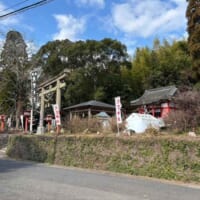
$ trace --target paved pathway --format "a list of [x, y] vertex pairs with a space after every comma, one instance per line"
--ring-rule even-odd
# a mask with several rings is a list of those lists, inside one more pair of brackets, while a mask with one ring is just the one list
[[200, 200], [200, 186], [188, 185], [179, 185], [161, 181], [130, 176], [101, 172], [77, 169], [52, 166], [30, 162], [26, 162], [10, 160], [4, 157], [4, 156], [1, 150], [0, 167], [0, 200], [14, 200], [18, 199], [23, 200], [94, 200], [191, 200]]

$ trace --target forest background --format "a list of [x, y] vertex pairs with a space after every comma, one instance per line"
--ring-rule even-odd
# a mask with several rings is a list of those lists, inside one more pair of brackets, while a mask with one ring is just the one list
[[[15, 116], [17, 121], [21, 113], [30, 108], [31, 80], [31, 72], [36, 70], [39, 74], [38, 84], [60, 73], [65, 69], [70, 69], [70, 75], [66, 79], [66, 87], [62, 94], [62, 104], [61, 108], [91, 100], [95, 100], [102, 101], [106, 103], [114, 104], [114, 97], [120, 96], [122, 100], [122, 104], [125, 109], [129, 109], [130, 101], [135, 99], [142, 95], [145, 89], [174, 85], [181, 91], [194, 90], [198, 91], [200, 87], [199, 76], [199, 46], [198, 37], [199, 30], [197, 26], [199, 18], [199, 12], [198, 1], [189, 1], [186, 15], [188, 19], [188, 31], [189, 35], [188, 40], [182, 40], [170, 42], [166, 40], [160, 41], [156, 37], [152, 48], [146, 47], [137, 48], [132, 58], [128, 55], [126, 46], [119, 41], [108, 38], [99, 41], [91, 40], [72, 42], [67, 39], [51, 41], [44, 45], [33, 55], [28, 55], [25, 42], [22, 35], [16, 31], [8, 31], [1, 55], [0, 68], [0, 113]], [[55, 102], [49, 102], [50, 104]]]

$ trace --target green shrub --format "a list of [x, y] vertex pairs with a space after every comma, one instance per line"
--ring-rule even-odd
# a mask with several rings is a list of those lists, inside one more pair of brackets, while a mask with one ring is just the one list
[[54, 137], [40, 136], [24, 136], [20, 135], [22, 136], [11, 136], [9, 139], [7, 151], [8, 156], [19, 159], [30, 160], [41, 162], [46, 162], [53, 163], [54, 159], [54, 148], [55, 141]]

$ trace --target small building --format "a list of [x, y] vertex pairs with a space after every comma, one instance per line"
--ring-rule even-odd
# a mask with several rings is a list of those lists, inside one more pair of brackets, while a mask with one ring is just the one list
[[107, 119], [111, 117], [106, 113], [107, 112], [102, 111], [100, 112], [94, 116], [100, 119]]
[[74, 116], [85, 117], [91, 118], [92, 116], [97, 114], [101, 112], [105, 112], [111, 116], [113, 116], [115, 113], [115, 106], [113, 105], [98, 101], [94, 100], [90, 100], [92, 101], [84, 102], [79, 104], [64, 108], [63, 111], [68, 113], [69, 115], [69, 119], [71, 120]]
[[130, 102], [132, 108], [136, 110], [137, 110], [137, 112], [142, 114], [143, 113], [150, 114], [157, 118], [161, 117], [162, 118], [166, 116], [167, 116], [170, 111], [175, 109], [175, 106], [172, 100], [175, 95], [177, 92], [177, 88], [174, 86], [166, 86], [168, 87], [163, 87], [147, 90], [145, 90], [144, 94], [139, 98]]

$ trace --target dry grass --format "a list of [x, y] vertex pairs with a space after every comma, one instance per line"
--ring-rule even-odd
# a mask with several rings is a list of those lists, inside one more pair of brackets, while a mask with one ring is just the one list
[[65, 122], [64, 127], [66, 131], [65, 133], [76, 134], [85, 134], [98, 133], [102, 133], [104, 129], [103, 128], [101, 120], [100, 120], [96, 118], [92, 118], [90, 119], [86, 118], [82, 118], [76, 117], [69, 121]]
[[173, 132], [174, 130], [178, 133], [182, 133], [185, 132], [199, 129], [200, 125], [200, 95], [199, 91], [187, 91], [179, 94], [174, 98], [174, 102], [176, 103], [177, 110], [174, 110], [176, 111], [170, 113], [168, 117], [164, 119], [165, 121], [165, 125], [166, 123]]

